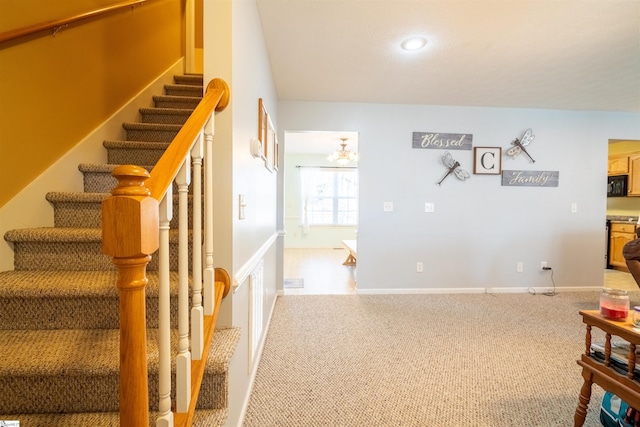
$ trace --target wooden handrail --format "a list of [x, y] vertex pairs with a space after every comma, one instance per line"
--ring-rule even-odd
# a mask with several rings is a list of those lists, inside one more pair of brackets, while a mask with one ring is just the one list
[[153, 173], [146, 184], [153, 198], [160, 201], [173, 181], [185, 157], [189, 152], [191, 146], [213, 111], [223, 111], [229, 103], [229, 87], [223, 79], [215, 78], [209, 83], [203, 98], [197, 106], [156, 165], [153, 169], [166, 173]]
[[0, 33], [0, 43], [13, 40], [47, 30], [53, 30], [54, 35], [58, 29], [74, 23], [103, 15], [122, 9], [130, 7], [131, 8], [142, 5], [150, 0], [131, 0], [95, 9], [87, 12], [74, 15], [70, 17], [44, 22], [7, 31]]

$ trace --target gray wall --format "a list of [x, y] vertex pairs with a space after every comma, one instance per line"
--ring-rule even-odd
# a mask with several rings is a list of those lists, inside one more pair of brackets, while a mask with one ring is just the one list
[[[249, 352], [250, 323], [252, 291], [249, 284], [249, 275], [264, 261], [264, 288], [262, 292], [262, 313], [265, 326], [275, 302], [278, 272], [277, 235], [277, 174], [268, 171], [261, 160], [251, 157], [250, 141], [258, 135], [258, 99], [262, 97], [274, 123], [277, 123], [277, 99], [256, 4], [252, 1], [218, 0], [204, 3], [204, 68], [206, 81], [215, 77], [223, 77], [231, 87], [231, 100], [228, 108], [216, 116], [214, 146], [214, 175], [216, 184], [214, 201], [216, 214], [214, 236], [214, 265], [226, 268], [232, 277], [234, 288], [223, 302], [218, 327], [234, 326], [241, 329], [240, 339], [229, 367], [229, 408], [227, 425], [240, 425], [249, 394], [256, 363]], [[239, 219], [239, 194], [246, 197], [246, 219]]]
[[[605, 239], [607, 152], [608, 139], [638, 139], [640, 135], [640, 114], [555, 111], [548, 110], [293, 102], [279, 102], [279, 132], [290, 131], [345, 129], [359, 132], [360, 222], [358, 232], [358, 291], [364, 293], [460, 291], [525, 291], [529, 288], [547, 289], [551, 284], [550, 273], [540, 271], [540, 262], [546, 260], [553, 270], [557, 287], [578, 289], [602, 286]], [[444, 150], [412, 149], [412, 132], [473, 133], [473, 145], [508, 148], [512, 140], [530, 126], [536, 137], [528, 149], [537, 163], [533, 164], [523, 155], [515, 159], [503, 157], [503, 169], [559, 171], [559, 186], [554, 188], [502, 187], [499, 175], [473, 175], [465, 182], [450, 177], [440, 186], [436, 185], [446, 171], [439, 159]], [[472, 172], [473, 151], [450, 151], [468, 172]], [[381, 207], [386, 200], [394, 203], [395, 212], [385, 213]], [[424, 212], [424, 202], [434, 202], [436, 212], [429, 214]], [[416, 273], [416, 264], [424, 262], [424, 273]], [[523, 262], [524, 272], [516, 272], [517, 262]], [[577, 203], [577, 213], [571, 213], [571, 203]]]

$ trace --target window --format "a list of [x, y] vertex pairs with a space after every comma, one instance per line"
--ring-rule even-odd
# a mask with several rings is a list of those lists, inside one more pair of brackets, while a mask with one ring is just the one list
[[302, 220], [303, 226], [316, 225], [328, 225], [351, 226], [357, 225], [358, 215], [358, 181], [357, 168], [325, 168], [301, 167], [302, 213]]

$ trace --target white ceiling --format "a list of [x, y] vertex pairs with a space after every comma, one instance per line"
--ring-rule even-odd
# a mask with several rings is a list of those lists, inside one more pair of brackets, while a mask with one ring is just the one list
[[[640, 1], [636, 0], [256, 0], [279, 100], [476, 106], [634, 112], [640, 112]], [[404, 38], [416, 34], [428, 38], [427, 48], [413, 53], [400, 51], [399, 44]]]

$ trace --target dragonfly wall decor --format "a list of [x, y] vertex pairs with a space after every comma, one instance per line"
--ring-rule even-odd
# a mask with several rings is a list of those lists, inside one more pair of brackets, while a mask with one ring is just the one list
[[440, 185], [449, 175], [453, 173], [458, 179], [463, 181], [469, 178], [470, 174], [466, 171], [461, 168], [459, 162], [454, 159], [451, 154], [447, 150], [441, 158], [443, 164], [449, 169], [446, 174], [436, 185]]
[[509, 148], [506, 153], [509, 156], [513, 158], [517, 157], [521, 152], [525, 153], [534, 164], [535, 161], [526, 150], [525, 147], [531, 143], [535, 137], [532, 133], [531, 128], [527, 128], [520, 139], [516, 138], [512, 143], [513, 147]]

